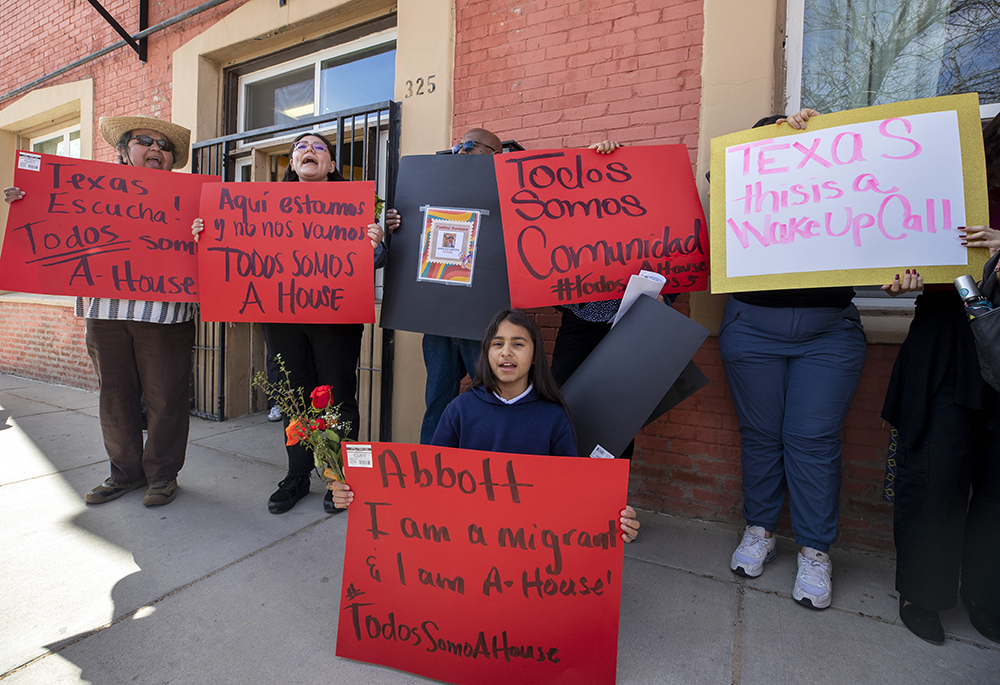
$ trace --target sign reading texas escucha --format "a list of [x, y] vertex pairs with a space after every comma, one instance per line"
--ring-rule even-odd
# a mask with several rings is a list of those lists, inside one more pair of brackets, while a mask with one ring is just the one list
[[0, 288], [33, 293], [196, 303], [199, 297], [195, 243], [191, 235], [191, 224], [197, 213], [201, 187], [210, 177], [182, 173], [170, 174], [168, 182], [158, 170], [18, 151], [13, 183], [26, 195], [10, 205], [0, 264]]
[[898, 103], [812, 117], [803, 132], [781, 123], [712, 139], [712, 270], [712, 292], [841, 285], [875, 285], [890, 282], [902, 267], [918, 267], [926, 282], [947, 282], [959, 275], [980, 273], [987, 250], [963, 248], [956, 232], [960, 226], [988, 224], [983, 146], [977, 95], [966, 94]]
[[627, 498], [628, 461], [619, 460], [516, 455], [393, 443], [371, 443], [345, 446], [345, 477], [355, 494], [348, 522], [336, 655], [386, 665], [458, 685], [509, 683], [611, 684], [615, 682], [623, 554], [618, 520]]

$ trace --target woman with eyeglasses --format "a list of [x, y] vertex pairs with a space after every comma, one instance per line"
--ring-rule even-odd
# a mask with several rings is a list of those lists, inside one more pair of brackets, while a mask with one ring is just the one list
[[[330, 385], [336, 403], [343, 403], [341, 410], [343, 419], [351, 423], [348, 439], [357, 440], [360, 414], [356, 397], [358, 364], [364, 326], [360, 324], [309, 324], [264, 322], [264, 326], [274, 354], [280, 356], [288, 373], [291, 386], [303, 388], [306, 394], [319, 385]], [[324, 136], [316, 133], [306, 133], [298, 136], [291, 144], [289, 165], [281, 182], [338, 182], [346, 180], [337, 169], [331, 144]], [[313, 458], [301, 444], [287, 446], [288, 472], [268, 501], [268, 510], [275, 514], [286, 513], [309, 492], [311, 473], [314, 467]], [[367, 226], [376, 269], [385, 265], [388, 253], [382, 227], [375, 222]], [[386, 211], [386, 226], [391, 233], [400, 225], [400, 215], [394, 208]], [[330, 491], [326, 491], [323, 508], [328, 514], [342, 511], [334, 508]], [[197, 219], [192, 229], [196, 236], [203, 228], [201, 219]], [[286, 428], [290, 418], [283, 415], [283, 424]]]
[[[100, 383], [99, 410], [105, 447], [110, 459], [111, 476], [84, 496], [87, 503], [95, 505], [114, 500], [130, 491], [148, 485], [142, 504], [149, 506], [169, 504], [177, 495], [177, 475], [184, 463], [189, 427], [189, 388], [195, 332], [194, 319], [197, 303], [159, 302], [96, 298], [77, 298], [76, 314], [86, 319], [86, 344]], [[169, 171], [187, 165], [190, 131], [178, 125], [150, 117], [101, 117], [99, 130], [106, 142], [118, 151], [118, 164]], [[8, 203], [21, 199], [25, 194], [14, 186], [3, 191]], [[142, 408], [143, 397], [147, 415], [147, 440], [143, 441]]]

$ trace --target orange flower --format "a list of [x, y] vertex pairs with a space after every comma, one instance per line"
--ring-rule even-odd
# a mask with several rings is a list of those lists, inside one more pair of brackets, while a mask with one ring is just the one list
[[306, 438], [308, 434], [308, 429], [300, 417], [296, 417], [290, 421], [289, 425], [285, 430], [287, 438], [286, 446], [298, 444], [301, 440]]

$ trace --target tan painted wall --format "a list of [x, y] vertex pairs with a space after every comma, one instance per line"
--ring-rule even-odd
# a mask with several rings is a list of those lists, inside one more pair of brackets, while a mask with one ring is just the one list
[[[696, 176], [707, 216], [709, 212], [708, 199], [708, 183], [703, 175], [710, 169], [710, 144], [712, 138], [748, 128], [758, 119], [772, 113], [775, 97], [775, 53], [776, 27], [784, 5], [784, 0], [744, 0], [737, 2], [706, 0], [704, 7], [704, 38], [699, 138]], [[713, 295], [705, 292], [691, 294], [691, 317], [716, 334], [728, 295]]]
[[[314, 0], [289, 3], [282, 8], [273, 0], [251, 0], [173, 52], [174, 83], [188, 84], [183, 88], [175, 88], [172, 104], [172, 121], [190, 128], [198, 141], [221, 135], [222, 97], [222, 74], [225, 68], [398, 11], [395, 99], [402, 103], [402, 154], [431, 153], [451, 144], [454, 56], [454, 1], [448, 0]], [[396, 335], [393, 417], [393, 440], [417, 442], [423, 411], [424, 372], [419, 334], [400, 332]], [[234, 370], [241, 365], [250, 368], [250, 336], [230, 333], [232, 344], [227, 346], [227, 366]], [[238, 398], [230, 408], [235, 411], [247, 406], [245, 380], [240, 374], [227, 374], [227, 397]], [[412, 83], [433, 76], [434, 90], [417, 96]]]
[[[455, 9], [453, 0], [399, 0], [396, 76], [396, 100], [402, 103], [401, 155], [431, 154], [452, 144], [452, 113], [454, 98]], [[398, 331], [396, 335], [393, 401], [393, 441], [419, 443], [420, 426], [425, 408], [424, 393], [426, 378], [421, 346], [422, 334]], [[414, 83], [420, 78], [426, 79], [433, 75], [434, 92], [419, 96], [407, 82]], [[400, 230], [416, 228], [404, 226]]]

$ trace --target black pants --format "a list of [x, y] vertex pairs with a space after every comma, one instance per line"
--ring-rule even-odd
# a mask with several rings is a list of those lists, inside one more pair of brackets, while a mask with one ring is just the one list
[[[359, 431], [360, 414], [356, 396], [357, 388], [357, 370], [363, 332], [363, 324], [315, 324], [269, 323], [264, 325], [275, 356], [279, 354], [288, 372], [291, 388], [302, 387], [307, 401], [312, 390], [319, 385], [331, 385], [335, 404], [342, 403], [341, 418], [351, 423], [348, 439], [356, 441]], [[313, 457], [301, 444], [286, 446], [289, 462], [288, 476], [308, 475], [314, 467]], [[290, 417], [283, 414], [283, 425], [287, 427]]]
[[931, 399], [928, 420], [919, 443], [909, 450], [900, 441], [895, 485], [894, 534], [897, 553], [896, 588], [903, 598], [927, 610], [942, 611], [956, 606], [960, 581], [962, 595], [995, 616], [1000, 616], [1000, 590], [995, 578], [1000, 566], [1000, 436], [984, 430], [985, 413], [954, 404], [955, 373], [948, 372], [942, 385]]

